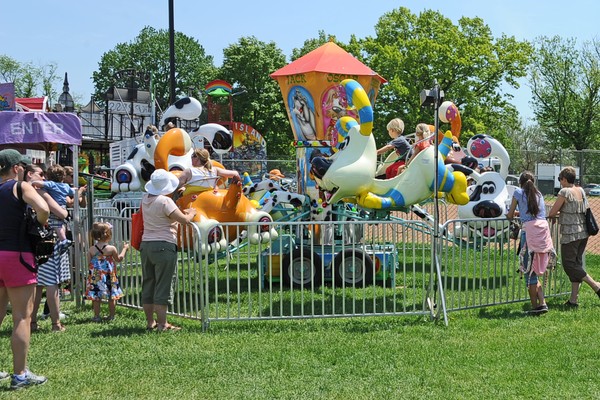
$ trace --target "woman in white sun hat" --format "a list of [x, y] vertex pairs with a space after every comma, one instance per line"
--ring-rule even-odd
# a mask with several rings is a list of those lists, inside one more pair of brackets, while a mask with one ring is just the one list
[[167, 309], [173, 300], [173, 285], [175, 278], [177, 263], [177, 223], [184, 224], [190, 223], [196, 215], [196, 210], [192, 208], [181, 211], [171, 198], [166, 196], [175, 191], [179, 183], [178, 178], [173, 174], [163, 169], [157, 169], [151, 176], [150, 181], [144, 186], [147, 193], [143, 196], [141, 204], [144, 224], [144, 231], [140, 248], [143, 278], [142, 289], [142, 297], [143, 307], [147, 320], [147, 329], [161, 331], [181, 329], [167, 322]]

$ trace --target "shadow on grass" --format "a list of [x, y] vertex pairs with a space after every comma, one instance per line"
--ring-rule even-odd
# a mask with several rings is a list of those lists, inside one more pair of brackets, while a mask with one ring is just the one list
[[513, 320], [527, 317], [531, 317], [526, 313], [525, 304], [522, 310], [515, 309], [513, 304], [513, 306], [493, 306], [481, 308], [478, 311], [477, 316], [482, 319], [496, 320], [497, 319], [513, 319]]
[[312, 334], [320, 332], [326, 333], [337, 332], [361, 334], [366, 334], [374, 332], [379, 332], [392, 331], [397, 332], [409, 326], [416, 326], [429, 327], [433, 323], [427, 318], [421, 318], [413, 316], [407, 317], [384, 317], [379, 316], [371, 318], [347, 318], [325, 319], [312, 319], [268, 321], [222, 321], [211, 323], [208, 333], [217, 335], [227, 333], [245, 335], [250, 331], [257, 333], [263, 332], [271, 334], [276, 333], [310, 333]]

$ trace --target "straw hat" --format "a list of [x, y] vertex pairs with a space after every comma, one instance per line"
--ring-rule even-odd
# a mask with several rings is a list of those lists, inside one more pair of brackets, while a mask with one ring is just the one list
[[278, 180], [279, 179], [285, 178], [285, 174], [284, 176], [279, 169], [274, 169], [269, 172], [269, 178], [272, 179]]
[[179, 184], [179, 180], [174, 174], [163, 169], [156, 169], [152, 174], [149, 182], [145, 184], [145, 189], [147, 193], [154, 195], [166, 195], [171, 193], [175, 191]]

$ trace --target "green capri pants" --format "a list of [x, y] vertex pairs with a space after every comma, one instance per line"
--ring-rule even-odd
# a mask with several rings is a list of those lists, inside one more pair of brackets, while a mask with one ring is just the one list
[[177, 246], [173, 243], [162, 241], [143, 241], [140, 246], [143, 279], [142, 282], [142, 300], [143, 304], [169, 305], [173, 304], [174, 290], [174, 286], [176, 278], [177, 260]]

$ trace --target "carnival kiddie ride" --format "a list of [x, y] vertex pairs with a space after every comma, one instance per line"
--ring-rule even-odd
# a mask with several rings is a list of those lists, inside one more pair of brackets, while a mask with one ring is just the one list
[[87, 155], [83, 154], [78, 157], [79, 177], [79, 185], [90, 185], [90, 181], [95, 191], [96, 190], [110, 192], [111, 188], [111, 177], [105, 177], [89, 173], [89, 160]]
[[[206, 185], [187, 186], [181, 197], [175, 201], [181, 209], [194, 208], [198, 211], [194, 221], [201, 233], [199, 248], [202, 256], [226, 250], [229, 243], [236, 240], [242, 234], [249, 243], [258, 244], [274, 240], [278, 235], [277, 231], [267, 224], [249, 224], [246, 231], [238, 231], [235, 226], [229, 225], [225, 231], [221, 223], [236, 222], [242, 225], [249, 223], [265, 223], [272, 222], [272, 218], [267, 212], [257, 210], [247, 197], [243, 195], [241, 182], [232, 182], [227, 189], [215, 187], [214, 182]], [[177, 174], [187, 168], [192, 167], [191, 158], [193, 151], [193, 139], [184, 129], [172, 128], [161, 136], [154, 130], [146, 130], [141, 143], [136, 146], [125, 163], [115, 169], [111, 188], [113, 192], [136, 191], [142, 190], [154, 170], [162, 168]], [[173, 106], [176, 110], [167, 109], [164, 115], [188, 119], [197, 117], [201, 111], [200, 103], [195, 100], [186, 99], [178, 105]], [[223, 135], [228, 135], [228, 130], [218, 124], [205, 124], [195, 131], [195, 135], [201, 135], [205, 138], [218, 138], [223, 145]], [[212, 160], [214, 165], [223, 167], [219, 162]], [[188, 110], [193, 107], [193, 111]]]
[[[466, 190], [467, 184], [464, 173], [444, 164], [444, 159], [452, 151], [452, 133], [445, 134], [439, 147], [440, 159], [435, 163], [435, 150], [432, 146], [421, 152], [403, 173], [391, 179], [376, 179], [377, 160], [375, 139], [372, 134], [373, 113], [369, 98], [360, 84], [353, 80], [344, 80], [341, 84], [343, 99], [349, 107], [357, 110], [360, 123], [348, 116], [341, 117], [335, 125], [342, 138], [332, 156], [313, 155], [310, 161], [310, 174], [314, 179], [318, 188], [318, 197], [309, 197], [310, 211], [302, 210], [302, 217], [308, 217], [310, 221], [363, 221], [376, 222], [384, 216], [389, 219], [393, 211], [407, 211], [411, 206], [430, 199], [435, 189], [435, 174], [439, 177], [437, 190], [445, 193], [447, 200], [457, 204], [466, 204], [469, 200]], [[363, 243], [362, 232], [365, 224], [349, 225], [328, 229], [327, 224], [322, 224], [318, 240], [314, 232], [285, 234], [262, 253], [263, 273], [268, 280], [277, 280], [281, 278], [288, 284], [307, 287], [332, 279], [337, 284], [356, 287], [371, 284], [374, 279], [379, 280], [393, 278], [398, 258], [395, 245], [390, 243]], [[267, 182], [261, 182], [252, 187], [273, 188], [278, 197], [287, 196]], [[336, 229], [343, 229], [345, 233], [332, 232]]]

